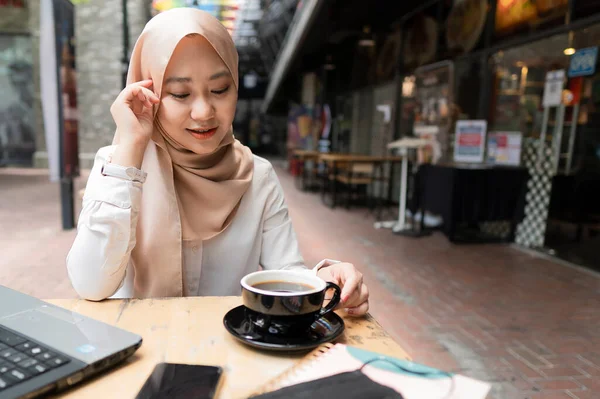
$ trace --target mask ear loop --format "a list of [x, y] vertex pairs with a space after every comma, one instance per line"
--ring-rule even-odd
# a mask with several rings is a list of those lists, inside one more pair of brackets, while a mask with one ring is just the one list
[[421, 376], [443, 375], [450, 378], [451, 385], [449, 390], [446, 394], [442, 399], [446, 399], [450, 398], [455, 388], [455, 384], [454, 375], [451, 373], [441, 371], [431, 372], [425, 372], [414, 370], [409, 369], [404, 367], [397, 363], [383, 356], [379, 356], [366, 361], [357, 371], [362, 373], [365, 366], [372, 363], [380, 361], [386, 362], [394, 366], [403, 372], [410, 374]]

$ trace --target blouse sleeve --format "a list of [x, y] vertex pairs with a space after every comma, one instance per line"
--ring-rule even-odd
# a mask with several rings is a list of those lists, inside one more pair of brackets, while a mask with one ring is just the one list
[[101, 169], [109, 154], [112, 147], [105, 147], [98, 151], [86, 186], [81, 213], [79, 218], [76, 237], [66, 259], [68, 275], [75, 290], [82, 298], [98, 301], [110, 297], [123, 285], [131, 252], [136, 242], [135, 234], [142, 194], [142, 183], [129, 181], [114, 177], [101, 175]]
[[260, 260], [261, 266], [265, 269], [298, 269], [307, 270], [305, 263], [300, 251], [296, 235], [288, 211], [281, 185], [272, 167], [270, 167], [268, 172], [264, 178], [263, 184], [267, 187], [268, 191], [267, 199], [264, 210], [264, 222], [262, 232], [262, 243]]

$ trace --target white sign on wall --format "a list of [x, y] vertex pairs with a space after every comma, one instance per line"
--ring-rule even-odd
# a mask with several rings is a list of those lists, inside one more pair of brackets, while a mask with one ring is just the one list
[[546, 80], [544, 89], [543, 100], [543, 107], [549, 107], [558, 106], [561, 104], [562, 94], [565, 78], [565, 70], [554, 70], [556, 71], [551, 71], [546, 74]]

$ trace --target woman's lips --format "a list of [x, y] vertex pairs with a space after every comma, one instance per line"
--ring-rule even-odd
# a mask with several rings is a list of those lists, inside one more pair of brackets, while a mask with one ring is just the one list
[[205, 140], [210, 138], [216, 133], [217, 129], [218, 128], [207, 129], [209, 130], [201, 129], [186, 129], [193, 137], [199, 140]]

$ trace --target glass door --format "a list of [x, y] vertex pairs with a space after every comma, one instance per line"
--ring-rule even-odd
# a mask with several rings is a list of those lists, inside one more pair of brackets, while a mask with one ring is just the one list
[[[549, 211], [549, 222], [546, 238], [546, 245], [559, 257], [568, 261], [598, 270], [600, 270], [600, 257], [597, 250], [600, 245], [600, 74], [596, 70], [597, 58], [587, 68], [580, 76], [567, 77], [562, 108], [564, 116], [564, 123], [559, 135], [555, 137], [554, 146], [557, 155], [556, 172], [552, 184], [552, 192]], [[570, 69], [582, 69], [578, 64], [584, 61], [588, 63], [594, 59], [600, 37], [600, 26], [594, 26], [572, 33], [568, 36], [567, 46], [563, 51], [570, 56]]]

